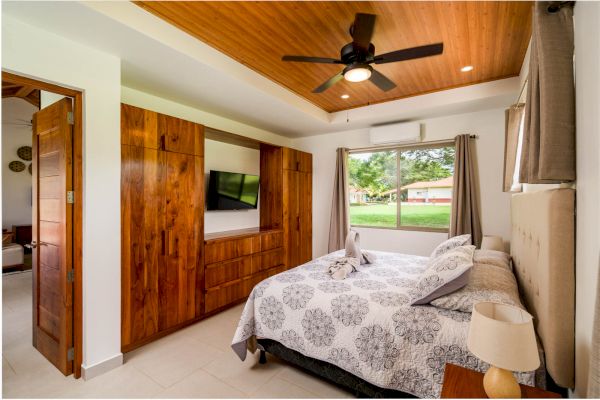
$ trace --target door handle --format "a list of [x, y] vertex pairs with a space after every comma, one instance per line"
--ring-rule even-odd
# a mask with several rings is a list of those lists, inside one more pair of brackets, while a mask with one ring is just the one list
[[163, 255], [164, 256], [166, 252], [166, 237], [165, 232], [163, 229], [161, 232], [161, 255]]
[[40, 246], [44, 246], [48, 244], [44, 242], [39, 242], [39, 243], [35, 241], [30, 242], [32, 243], [26, 244], [24, 246], [29, 249], [34, 249], [38, 247], [38, 245]]

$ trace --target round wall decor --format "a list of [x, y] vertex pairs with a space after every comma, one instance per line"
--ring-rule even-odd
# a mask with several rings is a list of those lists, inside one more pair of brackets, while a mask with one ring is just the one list
[[26, 167], [24, 163], [20, 161], [13, 161], [9, 163], [9, 168], [10, 170], [15, 172], [19, 172], [23, 171]]
[[28, 167], [28, 171], [30, 174], [31, 176], [32, 174], [32, 163], [30, 163]]
[[23, 147], [19, 147], [17, 151], [17, 155], [22, 159], [27, 161], [31, 161], [32, 159], [32, 147], [30, 146], [21, 146]]

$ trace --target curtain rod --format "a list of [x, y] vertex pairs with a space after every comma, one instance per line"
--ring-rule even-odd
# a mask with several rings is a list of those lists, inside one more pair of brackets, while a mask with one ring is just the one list
[[[455, 140], [453, 139], [443, 139], [434, 141], [422, 142], [405, 144], [401, 144], [381, 146], [374, 146], [358, 148], [353, 148], [348, 150], [349, 153], [365, 152], [370, 151], [380, 151], [390, 149], [405, 148], [405, 149], [426, 147], [432, 145], [450, 144], [454, 144]], [[480, 135], [470, 135], [470, 139], [478, 139]]]

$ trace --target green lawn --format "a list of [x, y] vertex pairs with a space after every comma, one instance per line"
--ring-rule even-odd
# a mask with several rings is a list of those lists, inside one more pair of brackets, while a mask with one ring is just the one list
[[[410, 226], [441, 228], [448, 228], [450, 219], [450, 205], [411, 205], [401, 205], [401, 225]], [[352, 225], [380, 226], [385, 227], [396, 227], [396, 204], [393, 203], [388, 205], [379, 204], [375, 205], [350, 206], [350, 221]]]

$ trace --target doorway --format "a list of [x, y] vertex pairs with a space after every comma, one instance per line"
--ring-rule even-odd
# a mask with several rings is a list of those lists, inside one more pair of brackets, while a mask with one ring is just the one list
[[[11, 163], [16, 173], [24, 171], [29, 175], [30, 190], [28, 205], [21, 202], [18, 212], [30, 214], [29, 235], [17, 237], [16, 231], [28, 225], [22, 221], [25, 217], [21, 214], [15, 228], [3, 227], [3, 273], [5, 251], [10, 272], [20, 276], [3, 276], [3, 287], [17, 296], [18, 291], [30, 289], [29, 297], [31, 301], [31, 345], [66, 376], [73, 373], [76, 378], [81, 377], [82, 349], [82, 166], [82, 92], [25, 77], [2, 71], [3, 103], [8, 100], [15, 104], [22, 101], [34, 106], [31, 118], [23, 118], [12, 122], [21, 124], [20, 129], [29, 129], [30, 145], [19, 146], [20, 156], [24, 161], [3, 159], [4, 164]], [[9, 115], [3, 112], [3, 133], [8, 124]], [[23, 262], [19, 264], [16, 259], [22, 250]], [[3, 202], [3, 216], [11, 212], [5, 206]], [[15, 281], [15, 287], [6, 287]], [[28, 177], [19, 176], [22, 182]], [[30, 253], [29, 262], [25, 255]]]

